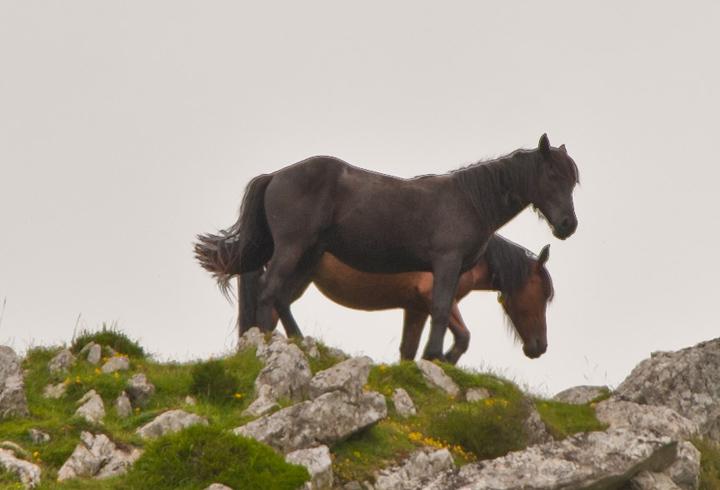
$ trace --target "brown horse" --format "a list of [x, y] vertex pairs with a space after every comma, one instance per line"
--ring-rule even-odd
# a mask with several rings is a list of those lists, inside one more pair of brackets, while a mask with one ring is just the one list
[[[450, 314], [449, 327], [454, 337], [454, 344], [444, 357], [454, 365], [468, 348], [470, 335], [458, 308], [458, 302], [473, 290], [494, 290], [500, 292], [498, 299], [514, 327], [516, 336], [522, 341], [525, 355], [530, 358], [537, 358], [545, 352], [547, 347], [546, 328], [546, 308], [553, 295], [552, 280], [545, 267], [549, 254], [549, 246], [544, 247], [537, 258], [530, 251], [498, 235], [494, 235], [489, 242], [485, 253], [473, 267], [461, 275]], [[404, 310], [403, 332], [400, 353], [402, 359], [413, 359], [416, 354], [423, 328], [431, 310], [433, 275], [428, 272], [416, 272], [388, 274], [362, 272], [349, 266], [327, 252], [322, 257], [312, 276], [312, 281], [323, 294], [336, 303], [349, 308], [368, 311], [375, 311], [400, 308]], [[241, 334], [254, 324], [252, 314], [247, 308], [253, 309], [253, 291], [256, 287], [257, 276], [251, 273], [240, 276], [238, 286], [241, 294], [239, 324]], [[293, 301], [299, 298], [309, 286], [309, 282], [295, 293]], [[288, 335], [300, 335], [299, 331], [288, 330]], [[276, 312], [274, 320], [276, 325], [278, 317]]]

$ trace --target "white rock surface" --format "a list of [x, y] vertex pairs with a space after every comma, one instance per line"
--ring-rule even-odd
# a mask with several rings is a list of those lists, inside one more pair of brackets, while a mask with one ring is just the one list
[[416, 408], [413, 401], [405, 389], [401, 388], [396, 388], [393, 393], [392, 399], [396, 411], [401, 417], [406, 418], [417, 415]]
[[454, 398], [460, 394], [460, 390], [456, 383], [437, 365], [427, 360], [422, 359], [415, 362], [427, 383], [434, 387], [441, 389]]
[[94, 424], [100, 424], [105, 415], [104, 402], [94, 389], [87, 392], [77, 403], [81, 406], [76, 410], [75, 415], [82, 417], [87, 421]]
[[330, 452], [327, 446], [323, 445], [316, 447], [298, 450], [290, 453], [285, 456], [286, 461], [292, 464], [304, 466], [308, 471], [311, 477], [311, 481], [306, 483], [305, 490], [331, 490], [333, 487], [333, 480], [332, 461]]
[[67, 349], [63, 349], [56, 355], [52, 358], [48, 365], [49, 371], [54, 374], [59, 373], [67, 372], [73, 366], [75, 362], [75, 358], [71, 351]]
[[0, 346], [0, 420], [10, 417], [23, 416], [28, 416], [29, 414], [24, 388], [24, 379], [20, 361], [13, 349], [6, 346]]
[[319, 372], [310, 380], [309, 387], [310, 397], [314, 399], [326, 393], [337, 391], [342, 391], [350, 397], [354, 399], [360, 396], [363, 391], [363, 387], [367, 381], [372, 364], [372, 359], [366, 356], [353, 358], [343, 361], [329, 368]]
[[320, 352], [319, 350], [317, 341], [313, 337], [307, 336], [302, 338], [301, 344], [306, 352], [308, 357], [312, 358], [316, 358], [320, 356]]
[[676, 441], [688, 439], [694, 436], [699, 430], [697, 424], [666, 407], [659, 406], [641, 405], [631, 402], [609, 399], [595, 405], [596, 415], [599, 421], [613, 428], [627, 427], [637, 430], [649, 430], [659, 435], [665, 435]]
[[556, 394], [553, 398], [553, 400], [571, 404], [584, 404], [589, 403], [601, 396], [606, 395], [611, 390], [606, 386], [599, 386], [581, 385], [564, 390]]
[[144, 439], [150, 439], [162, 436], [166, 434], [176, 432], [196, 424], [208, 425], [208, 421], [203, 417], [180, 410], [171, 410], [161, 414], [150, 422], [139, 428], [136, 432]]
[[427, 483], [442, 473], [454, 468], [453, 458], [447, 449], [436, 450], [429, 448], [414, 452], [402, 465], [386, 469], [377, 473], [374, 490], [414, 490], [424, 488]]
[[123, 391], [120, 395], [115, 402], [115, 409], [116, 413], [119, 418], [126, 418], [132, 415], [132, 406], [130, 400], [125, 391]]
[[677, 455], [676, 461], [668, 468], [664, 471], [678, 487], [684, 490], [696, 490], [699, 485], [699, 479], [701, 468], [701, 453], [693, 444], [687, 441], [683, 441], [678, 444]]
[[51, 399], [58, 399], [64, 396], [67, 390], [67, 383], [61, 382], [54, 385], [53, 384], [49, 384], [44, 388], [43, 393], [43, 397]]
[[41, 484], [41, 470], [39, 466], [24, 460], [17, 458], [13, 451], [8, 449], [0, 449], [0, 466], [6, 471], [14, 474], [26, 488], [34, 488]]
[[232, 488], [220, 483], [214, 483], [203, 489], [206, 490], [233, 490]]
[[647, 471], [643, 471], [636, 476], [631, 480], [629, 488], [633, 490], [681, 490], [681, 487], [677, 486], [670, 477], [663, 473], [659, 473]]
[[81, 477], [107, 478], [125, 473], [129, 468], [141, 455], [141, 451], [136, 448], [120, 449], [104, 434], [94, 435], [88, 432], [82, 432], [80, 437], [81, 441], [75, 448], [69, 459], [63, 464], [58, 473], [58, 481]]
[[483, 388], [471, 388], [466, 391], [465, 397], [466, 401], [470, 402], [474, 402], [483, 400], [491, 397], [491, 393], [487, 389]]
[[102, 355], [102, 347], [98, 344], [94, 342], [89, 342], [80, 350], [80, 355], [85, 355], [88, 362], [92, 364], [96, 365], [100, 362]]
[[141, 373], [137, 373], [129, 379], [125, 390], [133, 407], [146, 407], [155, 391], [155, 386], [150, 382], [148, 380], [145, 374]]
[[127, 371], [130, 367], [130, 363], [128, 357], [116, 355], [108, 359], [102, 367], [102, 372], [107, 374], [112, 373], [118, 371]]
[[261, 352], [266, 347], [266, 343], [265, 336], [258, 327], [251, 328], [240, 337], [238, 344], [238, 351], [244, 350], [248, 348], [254, 348]]
[[35, 444], [44, 444], [50, 441], [51, 439], [49, 434], [40, 430], [33, 428], [28, 430], [28, 435], [31, 441]]
[[456, 472], [446, 472], [424, 488], [435, 490], [477, 489], [510, 490], [522, 489], [543, 490], [595, 488], [617, 488], [642, 471], [660, 472], [667, 468], [675, 460], [677, 443], [664, 436], [657, 436], [650, 432], [638, 432], [622, 428], [607, 431], [578, 434], [561, 441], [532, 446], [497, 459], [468, 464]]
[[324, 394], [313, 400], [299, 403], [260, 418], [234, 430], [236, 434], [254, 438], [273, 447], [280, 452], [286, 453], [305, 448], [337, 442], [364, 428], [368, 427], [387, 416], [387, 409], [384, 396], [375, 392], [363, 393], [357, 400], [351, 400], [344, 392], [337, 391]]
[[716, 339], [674, 352], [657, 352], [636, 366], [614, 393], [614, 397], [642, 404], [666, 406], [698, 424], [702, 435], [716, 441], [720, 441], [720, 339]]

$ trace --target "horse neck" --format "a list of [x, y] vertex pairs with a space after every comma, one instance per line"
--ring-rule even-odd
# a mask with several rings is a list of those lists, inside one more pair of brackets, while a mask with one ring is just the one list
[[472, 278], [472, 285], [471, 290], [483, 290], [485, 291], [498, 290], [498, 287], [493, 286], [492, 275], [488, 262], [484, 259], [481, 259], [470, 271]]
[[469, 166], [456, 172], [456, 177], [461, 187], [469, 197], [483, 222], [488, 225], [490, 229], [496, 230], [511, 220], [531, 203], [531, 193], [530, 184], [532, 175], [535, 171], [536, 165], [534, 154], [526, 151], [517, 151], [509, 155], [486, 163]]

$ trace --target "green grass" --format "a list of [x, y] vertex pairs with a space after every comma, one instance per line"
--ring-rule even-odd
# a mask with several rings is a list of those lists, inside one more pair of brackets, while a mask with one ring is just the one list
[[606, 426], [596, 419], [594, 408], [592, 404], [577, 405], [547, 400], [536, 400], [535, 405], [543, 421], [553, 437], [557, 439], [563, 439], [575, 433], [604, 430]]
[[701, 452], [701, 462], [700, 481], [699, 490], [720, 490], [720, 446], [715, 442], [701, 438], [696, 438], [691, 441], [696, 448]]

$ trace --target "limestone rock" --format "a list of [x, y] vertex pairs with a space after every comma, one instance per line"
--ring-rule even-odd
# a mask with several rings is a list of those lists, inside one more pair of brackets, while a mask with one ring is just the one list
[[51, 438], [50, 435], [40, 430], [33, 428], [28, 430], [28, 435], [31, 441], [36, 444], [44, 444], [50, 441]]
[[24, 381], [20, 361], [14, 351], [14, 350], [6, 346], [0, 346], [0, 420], [10, 417], [21, 416], [28, 416], [29, 414], [24, 388]]
[[306, 352], [308, 357], [312, 358], [316, 358], [320, 356], [320, 354], [317, 341], [313, 337], [307, 336], [302, 338], [301, 344], [303, 348], [304, 348]]
[[29, 459], [30, 455], [27, 451], [18, 444], [12, 441], [6, 440], [1, 442], [0, 443], [0, 449], [4, 449], [9, 450], [13, 452], [15, 456], [25, 459]]
[[214, 483], [203, 489], [206, 490], [233, 490], [232, 488], [220, 483]]
[[123, 391], [120, 395], [115, 402], [115, 409], [118, 417], [122, 418], [126, 418], [132, 415], [132, 406], [130, 400], [125, 391]]
[[474, 402], [483, 400], [491, 397], [490, 393], [487, 389], [483, 388], [471, 388], [466, 391], [465, 398], [467, 402]]
[[372, 364], [372, 359], [366, 356], [353, 358], [343, 361], [329, 368], [319, 372], [310, 380], [309, 389], [311, 399], [316, 398], [325, 393], [339, 390], [345, 393], [350, 397], [354, 399], [361, 395], [363, 391], [363, 386], [366, 384]]
[[413, 490], [422, 488], [439, 474], [454, 468], [453, 458], [447, 449], [435, 450], [428, 448], [413, 453], [402, 465], [383, 470], [376, 474], [375, 490]]
[[297, 450], [287, 454], [285, 458], [288, 463], [304, 466], [308, 471], [312, 480], [305, 485], [306, 490], [331, 490], [333, 486], [333, 480], [332, 461], [330, 452], [327, 446], [322, 445], [317, 447]]
[[86, 393], [78, 402], [81, 406], [76, 410], [75, 415], [79, 416], [91, 423], [96, 424], [102, 423], [102, 419], [104, 418], [105, 414], [104, 404], [101, 398], [94, 389]]
[[677, 486], [669, 476], [664, 473], [659, 473], [647, 471], [643, 471], [634, 477], [630, 482], [630, 489], [635, 490], [681, 490], [681, 487]]
[[107, 360], [102, 367], [102, 372], [107, 374], [112, 373], [118, 371], [125, 371], [129, 369], [130, 365], [128, 357], [119, 355], [116, 355]]
[[0, 449], [0, 467], [10, 473], [14, 473], [21, 482], [27, 488], [34, 488], [41, 484], [41, 470], [39, 466], [24, 460], [17, 458], [13, 451], [8, 449]]
[[672, 480], [677, 486], [684, 490], [696, 490], [699, 485], [699, 477], [701, 469], [701, 453], [691, 442], [683, 441], [678, 444], [677, 455], [676, 461], [668, 468], [664, 471]]
[[553, 441], [554, 439], [550, 433], [537, 410], [532, 403], [528, 401], [529, 407], [528, 416], [524, 422], [524, 428], [528, 438], [528, 445], [543, 444]]
[[46, 386], [43, 391], [43, 397], [51, 399], [58, 399], [65, 395], [67, 388], [67, 383], [61, 382], [54, 385], [50, 384]]
[[130, 400], [133, 407], [146, 407], [150, 399], [155, 392], [155, 387], [152, 383], [148, 381], [146, 375], [142, 373], [139, 373], [134, 375], [129, 379], [125, 390]]
[[136, 448], [123, 449], [118, 447], [104, 434], [94, 435], [88, 432], [81, 432], [81, 441], [75, 448], [69, 459], [65, 462], [58, 472], [58, 481], [81, 477], [107, 478], [125, 473], [128, 469], [141, 455], [141, 451]]
[[716, 339], [674, 352], [657, 352], [636, 366], [630, 374], [617, 389], [614, 395], [617, 398], [642, 404], [666, 406], [698, 424], [701, 434], [720, 442], [720, 339]]
[[94, 342], [89, 342], [80, 350], [80, 355], [86, 355], [86, 360], [92, 364], [96, 365], [100, 362], [102, 355], [102, 347], [98, 344]]
[[665, 435], [676, 441], [688, 439], [695, 435], [699, 430], [697, 424], [680, 415], [673, 410], [666, 407], [659, 406], [641, 405], [631, 402], [609, 399], [596, 404], [596, 415], [599, 421], [613, 428], [625, 427], [637, 430], [648, 430], [660, 435]]
[[271, 343], [260, 353], [266, 364], [255, 379], [255, 386], [258, 399], [246, 409], [246, 414], [256, 416], [266, 413], [273, 404], [280, 398], [288, 398], [294, 401], [300, 401], [305, 397], [312, 374], [307, 360], [301, 349], [281, 336], [277, 335], [272, 338]]
[[54, 374], [56, 373], [60, 373], [69, 371], [72, 366], [75, 362], [75, 358], [71, 351], [67, 349], [63, 349], [55, 356], [51, 360], [48, 365], [49, 371]]
[[607, 386], [597, 386], [581, 385], [564, 390], [556, 394], [553, 398], [553, 400], [570, 404], [587, 404], [601, 396], [608, 394], [610, 390]]
[[136, 432], [144, 439], [150, 439], [162, 436], [166, 434], [176, 432], [196, 424], [208, 425], [208, 420], [197, 415], [180, 410], [170, 410], [161, 414], [151, 421], [138, 429]]
[[234, 430], [236, 434], [254, 438], [273, 447], [283, 453], [324, 444], [329, 445], [341, 440], [362, 429], [368, 427], [387, 416], [387, 409], [384, 396], [375, 392], [364, 393], [357, 399], [353, 400], [341, 391], [326, 393], [313, 400], [299, 403], [260, 418]]
[[241, 336], [238, 342], [238, 351], [244, 350], [248, 348], [254, 348], [258, 350], [263, 350], [266, 346], [265, 336], [258, 327], [251, 328]]
[[522, 488], [536, 490], [598, 488], [617, 488], [642, 471], [661, 472], [675, 460], [677, 443], [664, 436], [658, 436], [650, 432], [637, 431], [621, 428], [600, 432], [594, 432], [578, 434], [556, 442], [532, 446], [497, 459], [468, 464], [459, 471], [445, 473], [424, 488], [435, 490], [476, 489], [511, 490]]
[[398, 388], [394, 390], [392, 398], [394, 406], [396, 411], [401, 417], [406, 418], [416, 415], [416, 408], [412, 400], [407, 391], [402, 388]]
[[427, 360], [422, 359], [415, 362], [427, 383], [444, 391], [454, 398], [460, 394], [460, 390], [456, 383], [446, 374], [441, 367]]

